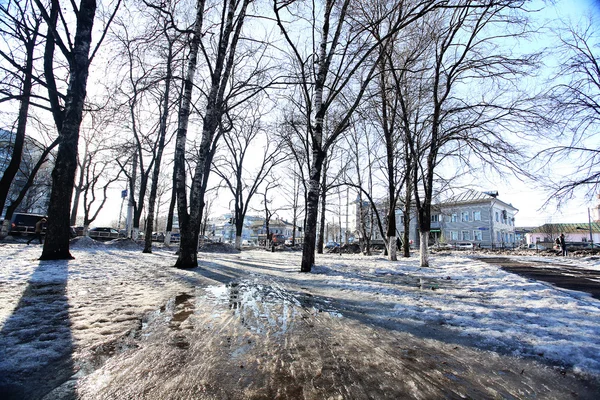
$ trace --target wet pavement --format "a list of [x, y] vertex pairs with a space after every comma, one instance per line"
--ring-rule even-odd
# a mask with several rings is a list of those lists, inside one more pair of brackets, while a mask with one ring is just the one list
[[595, 299], [600, 299], [600, 271], [585, 269], [575, 266], [558, 262], [526, 262], [513, 260], [507, 257], [483, 257], [478, 259], [491, 264], [500, 266], [503, 270], [523, 276], [528, 278], [550, 283], [555, 286], [566, 289], [579, 291], [591, 294]]
[[537, 363], [431, 339], [424, 339], [405, 332], [382, 328], [344, 317], [343, 313], [314, 296], [292, 294], [290, 289], [278, 281], [253, 279], [197, 288], [192, 292], [178, 294], [163, 307], [145, 316], [140, 328], [101, 368], [81, 380], [77, 385], [80, 399], [385, 399], [543, 398], [547, 399], [596, 398], [598, 387]]
[[[13, 364], [12, 378], [20, 387], [8, 389], [18, 398], [51, 400], [84, 399], [100, 400], [111, 399], [290, 399], [507, 399], [598, 399], [600, 384], [595, 378], [582, 376], [539, 359], [516, 357], [509, 349], [501, 351], [486, 350], [476, 338], [445, 327], [445, 321], [410, 324], [397, 313], [390, 313], [398, 303], [387, 303], [383, 293], [390, 288], [417, 295], [451, 289], [457, 283], [453, 280], [427, 280], [407, 274], [376, 274], [362, 269], [347, 278], [348, 269], [339, 269], [339, 275], [320, 276], [300, 274], [289, 256], [265, 255], [229, 255], [202, 262], [201, 268], [187, 271], [150, 267], [148, 261], [160, 257], [129, 253], [132, 259], [148, 258], [122, 276], [108, 270], [123, 271], [124, 266], [99, 263], [96, 269], [90, 265], [93, 255], [78, 268], [69, 263], [70, 277], [67, 285], [66, 271], [55, 275], [53, 286], [30, 284], [5, 325], [1, 344], [10, 343], [14, 348], [0, 351], [16, 360], [27, 360], [24, 330], [31, 329], [31, 337], [37, 337], [50, 328], [57, 332], [50, 343], [56, 344], [56, 359], [39, 370], [19, 362]], [[341, 278], [358, 284], [361, 280], [377, 282], [378, 292], [354, 291], [347, 284], [336, 288], [333, 281]], [[34, 299], [56, 305], [56, 316], [50, 317], [28, 309], [35, 304]], [[18, 296], [18, 287], [8, 281], [6, 298]], [[37, 315], [31, 326], [24, 323]], [[8, 340], [14, 332], [15, 341]]]

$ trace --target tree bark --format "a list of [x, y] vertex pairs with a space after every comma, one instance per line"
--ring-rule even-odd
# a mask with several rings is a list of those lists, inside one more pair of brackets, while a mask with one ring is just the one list
[[[96, 0], [81, 0], [79, 11], [77, 15], [77, 25], [74, 44], [69, 65], [70, 78], [65, 103], [64, 120], [59, 130], [60, 141], [52, 177], [52, 188], [48, 213], [48, 225], [41, 260], [62, 259], [73, 259], [69, 251], [70, 227], [69, 221], [71, 200], [77, 163], [77, 153], [79, 134], [79, 129], [82, 119], [82, 112], [84, 104], [89, 67], [89, 56], [92, 31], [96, 8]], [[54, 40], [53, 35], [50, 31], [46, 40]]]
[[306, 225], [304, 237], [303, 250], [301, 266], [301, 272], [310, 272], [314, 264], [315, 256], [316, 233], [320, 182], [321, 169], [323, 164], [324, 154], [316, 151], [313, 155], [313, 160], [310, 173], [309, 188], [307, 199], [307, 212]]
[[191, 105], [191, 100], [195, 74], [197, 65], [197, 58], [201, 38], [205, 1], [203, 0], [198, 0], [197, 5], [194, 32], [191, 43], [186, 76], [184, 83], [183, 97], [179, 112], [179, 119], [176, 142], [174, 166], [175, 184], [177, 196], [177, 207], [179, 218], [180, 235], [179, 254], [174, 267], [181, 268], [193, 268], [197, 267], [198, 226], [194, 229], [188, 210], [188, 204], [186, 194], [186, 185], [185, 154], [188, 124]]
[[428, 247], [429, 231], [420, 231], [420, 266], [423, 267], [429, 267], [429, 254]]
[[323, 162], [323, 174], [320, 193], [321, 205], [320, 223], [319, 236], [317, 243], [317, 254], [323, 254], [324, 249], [325, 235], [326, 217], [326, 213], [327, 183], [326, 184], [327, 176], [327, 171], [328, 163], [326, 157]]

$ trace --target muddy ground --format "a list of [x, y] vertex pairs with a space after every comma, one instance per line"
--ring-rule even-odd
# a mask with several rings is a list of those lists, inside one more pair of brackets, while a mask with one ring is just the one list
[[[19, 330], [30, 329], [33, 336], [53, 328], [73, 336], [71, 349], [42, 366], [18, 368], [10, 371], [10, 383], [0, 387], [0, 398], [53, 399], [427, 399], [598, 399], [600, 385], [596, 378], [580, 376], [537, 360], [514, 357], [509, 350], [492, 351], [481, 348], [471, 340], [441, 325], [429, 324], [412, 325], [381, 312], [380, 306], [369, 298], [347, 290], [334, 292], [319, 281], [307, 282], [296, 271], [297, 260], [290, 255], [274, 257], [260, 252], [250, 257], [223, 255], [212, 261], [203, 261], [200, 268], [191, 271], [151, 270], [141, 265], [127, 277], [106, 279], [101, 268], [81, 267], [81, 275], [67, 284], [59, 280], [52, 285], [30, 286], [23, 294], [13, 314], [18, 315], [20, 307], [35, 307], [36, 302], [69, 303], [69, 325], [64, 327], [64, 310], [24, 326], [6, 324], [3, 334], [16, 334], [21, 341]], [[406, 285], [414, 290], [417, 283], [412, 277], [378, 276], [381, 285]], [[132, 258], [147, 257], [131, 253]]]

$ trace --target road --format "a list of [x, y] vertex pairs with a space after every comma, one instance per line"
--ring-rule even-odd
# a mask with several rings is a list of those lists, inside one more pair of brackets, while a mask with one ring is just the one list
[[518, 261], [505, 257], [481, 257], [479, 260], [492, 264], [501, 266], [503, 270], [523, 276], [532, 279], [547, 282], [564, 289], [573, 290], [589, 293], [596, 299], [600, 299], [600, 271], [581, 268], [573, 265], [559, 262], [538, 262], [534, 261], [528, 262]]

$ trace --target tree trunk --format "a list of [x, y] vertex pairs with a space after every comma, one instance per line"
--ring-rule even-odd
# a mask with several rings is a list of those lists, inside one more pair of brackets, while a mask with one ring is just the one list
[[[411, 207], [409, 202], [406, 205], [404, 216], [405, 214], [404, 222], [403, 243], [403, 257], [408, 258], [410, 257], [410, 211]], [[406, 197], [410, 200], [410, 196]]]
[[194, 33], [190, 48], [188, 64], [186, 76], [184, 83], [183, 97], [179, 112], [179, 120], [177, 133], [174, 166], [175, 183], [177, 196], [177, 206], [179, 218], [180, 234], [179, 254], [175, 266], [178, 268], [193, 268], [197, 267], [197, 256], [198, 228], [194, 229], [191, 224], [187, 201], [186, 192], [185, 153], [189, 116], [191, 107], [191, 101], [194, 78], [197, 64], [197, 58], [202, 32], [202, 27], [204, 7], [204, 0], [197, 0], [197, 6]]
[[388, 236], [389, 259], [391, 261], [397, 261], [397, 243], [396, 236]]
[[172, 44], [169, 40], [169, 45], [167, 59], [167, 67], [165, 79], [165, 90], [163, 100], [159, 132], [159, 141], [155, 161], [151, 188], [148, 209], [148, 217], [146, 224], [145, 246], [142, 253], [152, 253], [152, 234], [154, 226], [154, 214], [158, 187], [158, 183], [160, 176], [160, 171], [165, 141], [169, 111], [169, 97], [172, 75], [171, 65], [172, 61]]
[[420, 234], [420, 266], [423, 267], [429, 267], [429, 252], [428, 245], [429, 231], [421, 231]]
[[326, 190], [326, 166], [327, 162], [324, 160], [324, 166], [325, 172], [322, 179], [320, 198], [321, 198], [321, 206], [320, 223], [319, 236], [317, 244], [317, 254], [323, 254], [325, 238], [326, 214], [326, 195], [327, 197]]
[[[81, 0], [79, 11], [77, 15], [77, 26], [73, 50], [71, 54], [69, 84], [65, 101], [64, 120], [59, 132], [60, 141], [52, 177], [52, 188], [48, 213], [48, 225], [41, 260], [62, 259], [72, 259], [69, 249], [70, 229], [70, 208], [76, 168], [79, 133], [85, 97], [89, 66], [89, 55], [92, 31], [96, 7], [96, 0]], [[46, 40], [53, 40], [51, 33]]]
[[22, 88], [17, 127], [13, 149], [10, 162], [4, 171], [0, 183], [0, 215], [2, 214], [11, 185], [19, 169], [21, 163], [26, 133], [26, 128], [32, 87], [33, 53], [37, 36], [37, 30], [26, 44], [26, 63], [24, 69], [23, 88]]
[[173, 172], [172, 185], [173, 185], [171, 193], [171, 199], [169, 205], [167, 220], [166, 230], [164, 242], [165, 245], [170, 245], [172, 229], [173, 229], [174, 210], [175, 208], [177, 195], [176, 191], [175, 178], [175, 168]]
[[323, 153], [319, 152], [313, 152], [313, 161], [310, 172], [309, 189], [307, 199], [307, 212], [306, 225], [304, 237], [303, 250], [301, 266], [301, 272], [310, 272], [314, 264], [315, 256], [316, 232], [318, 208], [321, 170], [324, 157]]

